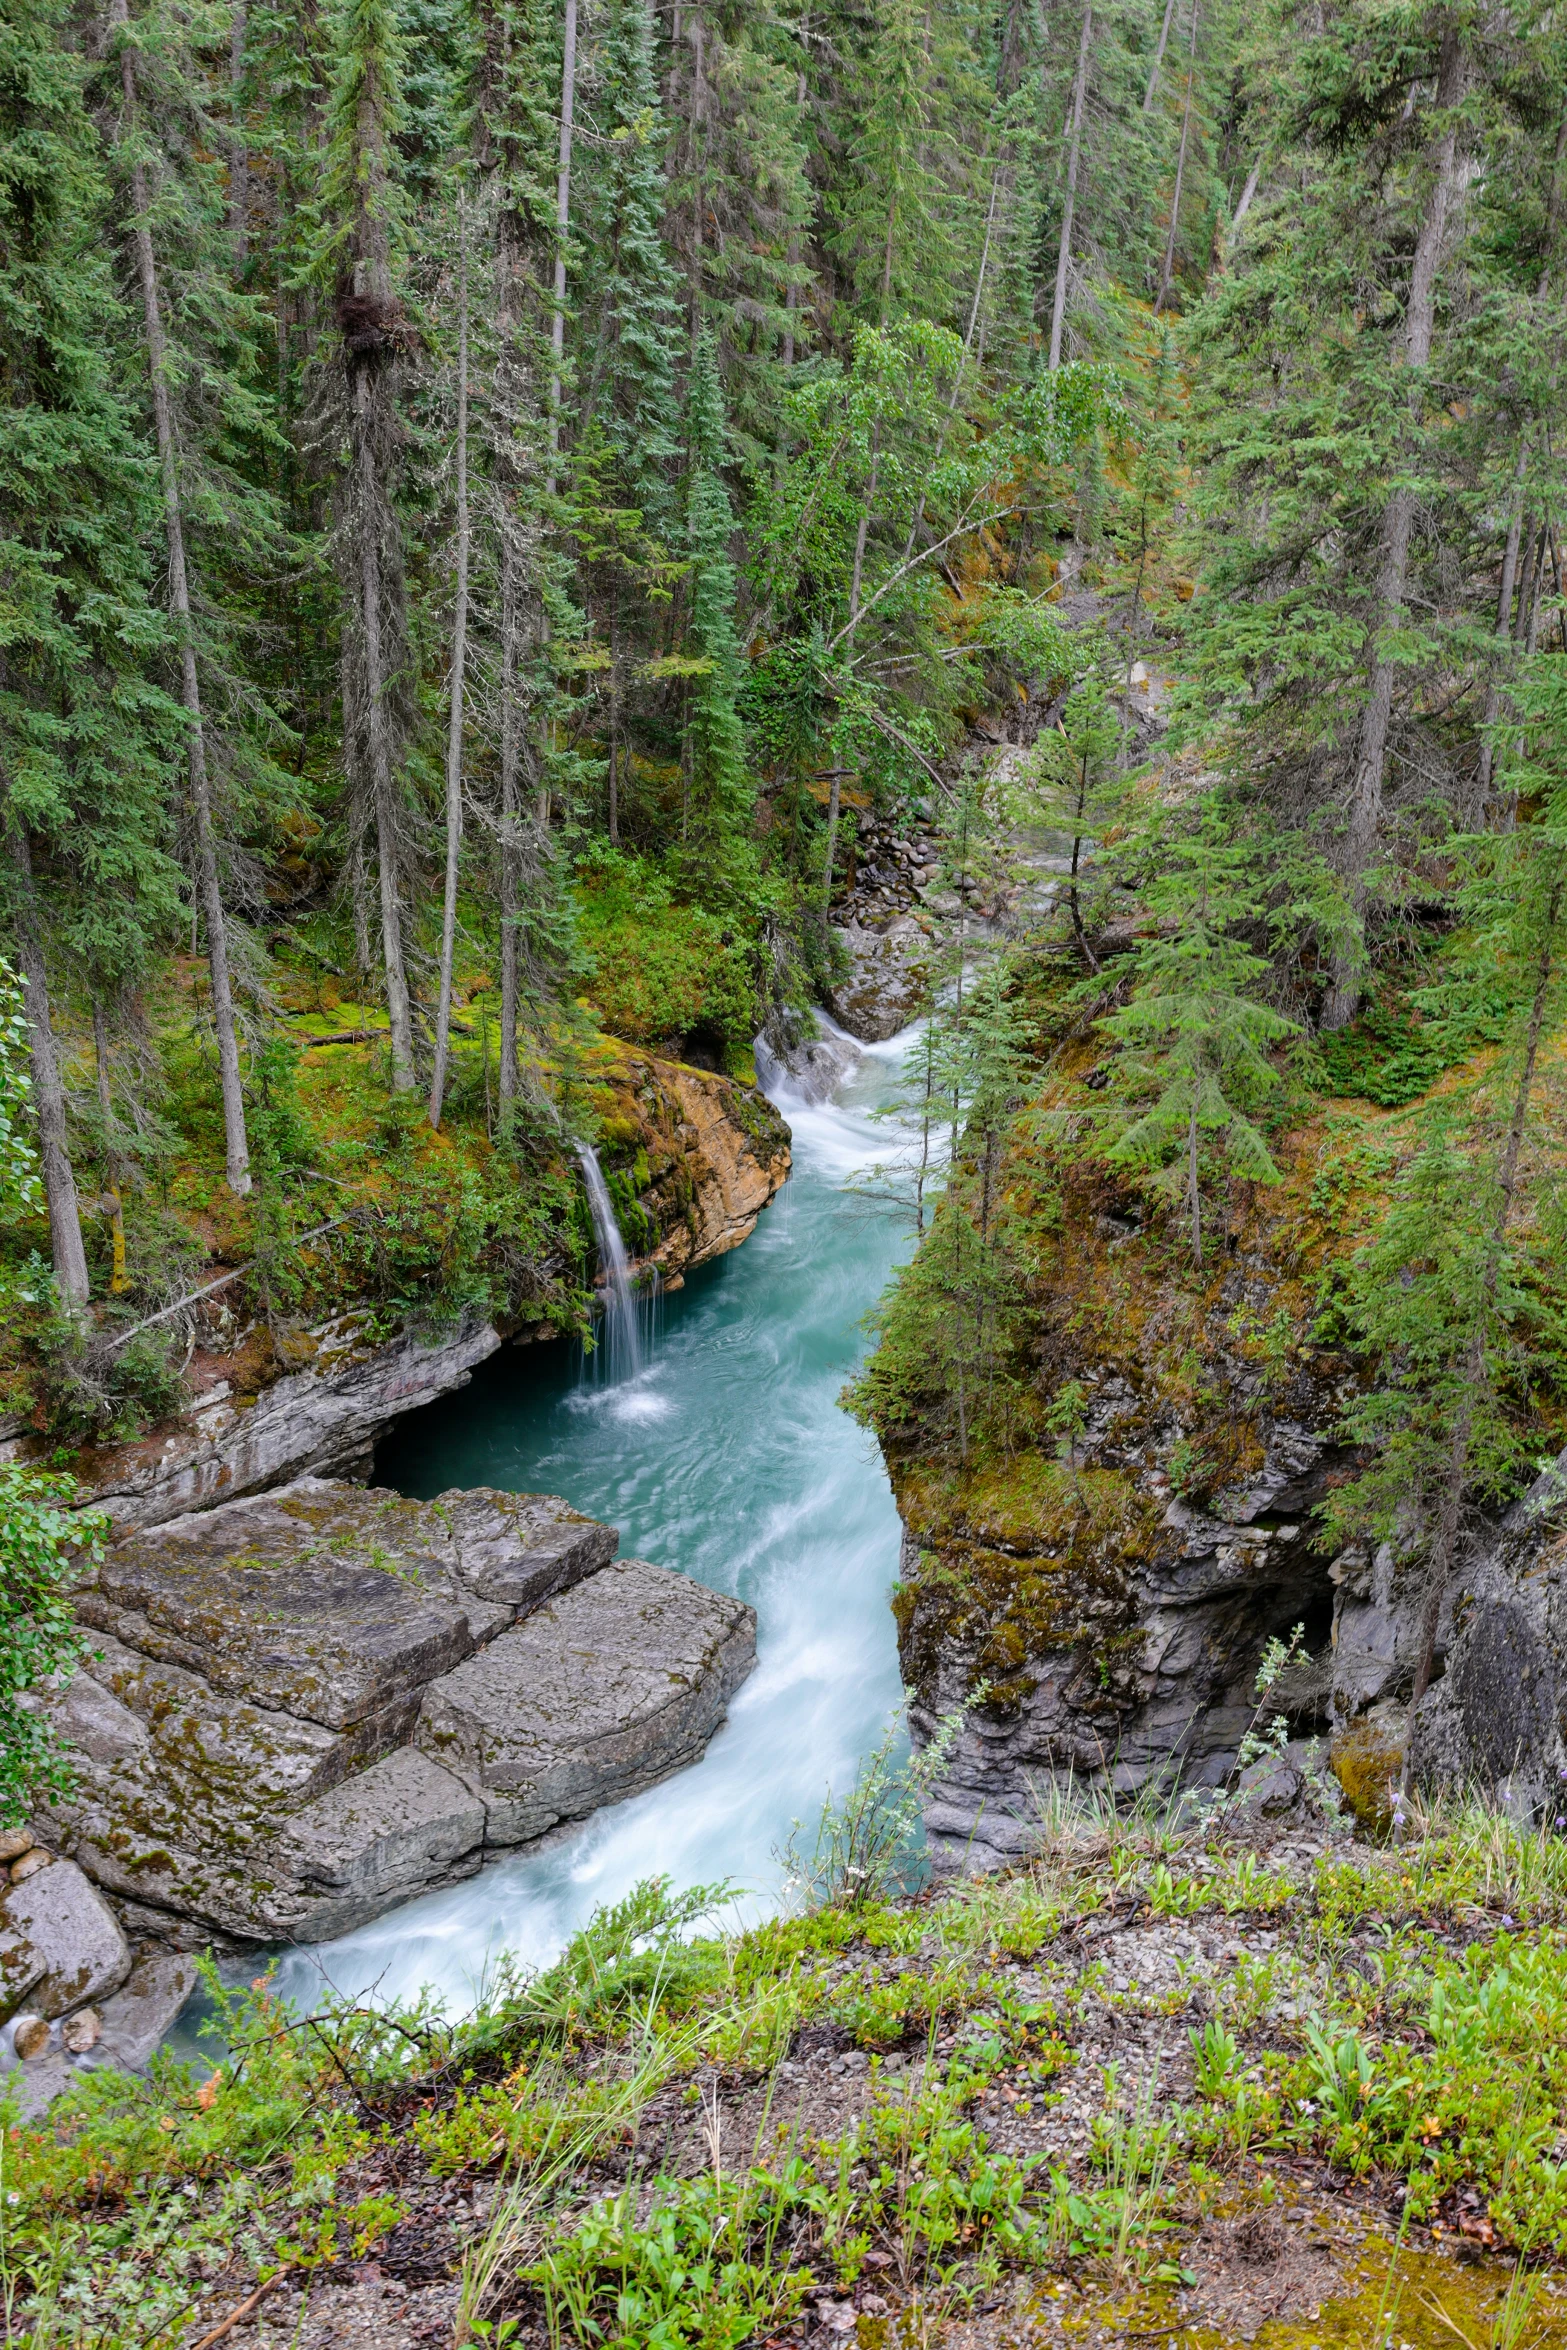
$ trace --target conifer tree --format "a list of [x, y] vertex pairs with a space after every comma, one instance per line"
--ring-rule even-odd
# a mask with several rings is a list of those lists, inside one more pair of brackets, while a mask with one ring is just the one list
[[[1107, 1166], [1137, 1173], [1154, 1195], [1179, 1202], [1187, 1218], [1194, 1267], [1204, 1266], [1203, 1185], [1215, 1162], [1229, 1175], [1271, 1184], [1280, 1178], [1256, 1115], [1280, 1081], [1268, 1053], [1296, 1032], [1297, 1024], [1261, 999], [1268, 966], [1244, 934], [1264, 910], [1252, 849], [1221, 805], [1204, 810], [1199, 830], [1156, 851], [1160, 867], [1142, 892], [1156, 935], [1141, 949], [1130, 1002], [1097, 1023], [1115, 1051], [1110, 1080], [1088, 1115], [1089, 1149]], [[1045, 1130], [1065, 1132], [1061, 1113], [1050, 1113]]]
[[397, 419], [397, 370], [411, 331], [398, 283], [403, 234], [396, 134], [401, 125], [402, 38], [387, 0], [346, 0], [336, 26], [336, 74], [331, 103], [319, 268], [333, 280], [350, 441], [349, 458], [339, 480], [339, 535], [344, 589], [352, 617], [344, 632], [345, 743], [358, 799], [356, 818], [374, 828], [383, 971], [389, 1021], [393, 1087], [408, 1092], [415, 1084], [412, 1008], [405, 953], [405, 891], [409, 855], [402, 747], [408, 730], [406, 621], [400, 524], [393, 492]]
[[177, 639], [182, 700], [188, 724], [189, 804], [199, 898], [207, 937], [212, 1014], [217, 1041], [229, 1188], [241, 1198], [251, 1184], [239, 1048], [209, 769], [208, 742], [186, 547], [185, 505], [169, 380], [169, 352], [150, 214], [150, 188], [138, 97], [136, 53], [126, 0], [111, 0], [110, 24], [117, 36], [123, 112], [116, 139], [133, 209], [129, 229], [143, 311], [146, 358], [162, 492], [170, 604]]
[[724, 480], [725, 422], [715, 340], [709, 329], [699, 333], [688, 384], [685, 542], [689, 585], [689, 638], [695, 657], [690, 720], [693, 787], [691, 817], [679, 860], [695, 896], [718, 905], [745, 886], [752, 797], [745, 770], [745, 748], [737, 701], [740, 685], [740, 649], [734, 625], [736, 574], [729, 550], [735, 524]]
[[144, 551], [157, 533], [157, 474], [131, 433], [111, 367], [110, 333], [125, 324], [104, 241], [110, 210], [78, 54], [67, 44], [62, 13], [47, 0], [20, 0], [0, 24], [0, 253], [0, 558], [7, 580], [7, 622], [0, 657], [0, 792], [4, 793], [5, 891], [23, 974], [55, 1277], [66, 1297], [84, 1301], [89, 1287], [53, 1016], [57, 982], [69, 971], [116, 983], [137, 971], [178, 919], [178, 875], [166, 852], [166, 797], [181, 732], [180, 714], [154, 675], [165, 642]]
[[598, 58], [594, 123], [601, 163], [583, 199], [580, 313], [588, 342], [579, 365], [581, 436], [597, 429], [611, 455], [624, 503], [635, 510], [647, 531], [667, 540], [673, 528], [673, 473], [681, 441], [674, 355], [681, 309], [678, 276], [663, 242], [665, 117], [654, 61], [653, 26], [647, 0], [612, 0]]
[[1462, 1555], [1467, 1513], [1477, 1501], [1504, 1502], [1532, 1472], [1520, 1402], [1537, 1379], [1556, 1379], [1567, 1356], [1567, 1312], [1555, 1271], [1556, 1233], [1540, 1212], [1531, 1154], [1543, 1051], [1567, 1010], [1567, 787], [1561, 751], [1567, 680], [1558, 656], [1525, 681], [1544, 756], [1517, 768], [1514, 781], [1539, 807], [1536, 820], [1511, 833], [1476, 837], [1463, 845], [1468, 876], [1458, 896], [1465, 923], [1455, 957], [1423, 993], [1425, 1009], [1471, 1037], [1502, 1025], [1500, 1050], [1463, 1088], [1443, 1092], [1420, 1112], [1414, 1148], [1396, 1181], [1384, 1220], [1350, 1269], [1342, 1311], [1352, 1336], [1384, 1369], [1376, 1384], [1348, 1415], [1347, 1430], [1371, 1455], [1369, 1467], [1334, 1496], [1329, 1523], [1336, 1535], [1425, 1533], [1424, 1590], [1412, 1702], [1417, 1705], [1431, 1679], [1443, 1598]]

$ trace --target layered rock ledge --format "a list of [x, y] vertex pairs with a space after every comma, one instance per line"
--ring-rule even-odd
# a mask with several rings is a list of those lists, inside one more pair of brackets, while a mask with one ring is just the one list
[[755, 1660], [755, 1617], [750, 1607], [653, 1563], [615, 1557], [618, 1535], [555, 1498], [473, 1489], [422, 1501], [308, 1476], [274, 1492], [179, 1518], [115, 1544], [75, 1602], [95, 1652], [57, 1701], [60, 1729], [79, 1757], [77, 1793], [39, 1815], [38, 1831], [110, 1895], [133, 1938], [180, 1941], [182, 1924], [244, 1940], [321, 1940], [347, 1931], [421, 1892], [475, 1873], [486, 1857], [647, 1788], [698, 1758]]

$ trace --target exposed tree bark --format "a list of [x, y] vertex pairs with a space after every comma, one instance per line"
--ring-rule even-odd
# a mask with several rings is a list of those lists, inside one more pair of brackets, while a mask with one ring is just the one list
[[39, 1130], [41, 1164], [50, 1225], [52, 1263], [61, 1292], [82, 1305], [90, 1294], [75, 1178], [68, 1146], [64, 1095], [52, 1025], [29, 838], [25, 827], [11, 817], [11, 852], [17, 876], [17, 935], [25, 1009], [30, 1031], [33, 1095]]
[[[1372, 857], [1381, 820], [1389, 729], [1398, 667], [1390, 652], [1390, 642], [1402, 624], [1416, 501], [1414, 488], [1401, 484], [1393, 489], [1384, 511], [1375, 594], [1375, 616], [1369, 639], [1369, 678], [1350, 790], [1343, 858], [1359, 916], [1364, 917], [1364, 876]], [[1405, 318], [1402, 359], [1409, 381], [1405, 402], [1411, 441], [1425, 393], [1425, 377], [1431, 353], [1438, 274], [1456, 172], [1457, 134], [1456, 108], [1462, 93], [1466, 59], [1461, 28], [1450, 18], [1444, 31], [1434, 101], [1440, 120], [1428, 191], [1417, 234]], [[1355, 1016], [1360, 996], [1359, 964], [1342, 955], [1336, 966], [1323, 1026], [1339, 1028]]]
[[459, 195], [459, 280], [458, 395], [455, 464], [456, 535], [455, 590], [445, 788], [446, 838], [442, 936], [434, 1062], [429, 1103], [430, 1125], [439, 1128], [448, 1066], [459, 865], [462, 836], [462, 758], [466, 650], [469, 596], [470, 532], [468, 481], [468, 320], [466, 208]]
[[1093, 18], [1092, 0], [1084, 11], [1071, 103], [1067, 171], [1052, 312], [1047, 368], [1054, 373], [1060, 364], [1080, 152], [1080, 139]]
[[1145, 93], [1142, 110], [1145, 115], [1151, 112], [1157, 90], [1175, 11], [1176, 0], [1166, 0], [1160, 31]]
[[233, 240], [236, 272], [242, 272], [247, 258], [249, 197], [248, 146], [240, 110], [240, 95], [243, 85], [247, 12], [245, 0], [236, 0], [233, 13], [230, 50], [230, 86], [233, 123], [230, 154], [229, 221]]
[[1262, 159], [1260, 155], [1251, 166], [1229, 226], [1231, 235], [1240, 226], [1254, 200], [1262, 169]]
[[549, 494], [554, 496], [559, 452], [567, 274], [566, 256], [570, 222], [570, 202], [578, 23], [577, 0], [565, 0], [565, 11], [556, 203], [556, 243], [553, 310], [551, 330], [552, 368], [549, 405]]
[[503, 552], [501, 676], [500, 814], [501, 1035], [498, 1085], [503, 1133], [508, 1129], [517, 1092], [517, 1055], [520, 883], [518, 766], [520, 725], [517, 695], [521, 620], [519, 566], [515, 550], [508, 545]]
[[[178, 464], [167, 378], [167, 359], [156, 264], [149, 224], [146, 173], [138, 158], [131, 166], [132, 238], [140, 284], [163, 501], [169, 576], [169, 599], [180, 641], [181, 695], [189, 723], [188, 759], [191, 821], [198, 895], [207, 937], [212, 1004], [224, 1115], [227, 1182], [238, 1197], [251, 1189], [243, 1091], [207, 763], [203, 711], [191, 611]], [[136, 103], [134, 53], [127, 40], [121, 48], [121, 75], [128, 128], [133, 126]], [[128, 30], [127, 0], [112, 0], [111, 24], [123, 34]]]
[[1157, 317], [1172, 291], [1173, 273], [1193, 105], [1195, 74], [1195, 54], [1198, 26], [1198, 0], [1193, 0], [1187, 77], [1169, 226], [1158, 294], [1154, 308]]

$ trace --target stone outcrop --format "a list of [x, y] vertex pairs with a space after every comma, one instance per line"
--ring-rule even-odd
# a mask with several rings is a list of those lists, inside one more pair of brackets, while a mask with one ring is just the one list
[[[193, 1397], [180, 1418], [135, 1441], [85, 1449], [73, 1464], [83, 1499], [107, 1510], [116, 1534], [155, 1525], [306, 1476], [369, 1478], [376, 1446], [397, 1418], [467, 1384], [474, 1370], [510, 1337], [553, 1339], [558, 1331], [541, 1308], [504, 1331], [479, 1318], [438, 1335], [407, 1330], [389, 1340], [368, 1310], [344, 1311], [323, 1322], [237, 1324], [221, 1297], [202, 1309], [201, 1338], [188, 1372]], [[586, 1080], [605, 1135], [604, 1158], [628, 1247], [675, 1288], [697, 1266], [740, 1245], [790, 1172], [788, 1126], [762, 1093], [727, 1076], [651, 1056], [604, 1038]], [[19, 1419], [0, 1423], [0, 1460], [39, 1457], [42, 1440]]]
[[139, 1442], [96, 1449], [82, 1455], [77, 1469], [85, 1498], [107, 1511], [116, 1532], [150, 1526], [303, 1476], [369, 1476], [375, 1442], [392, 1420], [466, 1384], [473, 1370], [502, 1344], [499, 1333], [486, 1323], [471, 1323], [432, 1343], [407, 1334], [389, 1342], [370, 1337], [367, 1316], [345, 1315], [294, 1336], [288, 1343], [298, 1364], [253, 1393], [239, 1391], [224, 1377], [205, 1388], [179, 1422]]
[[[914, 1736], [922, 1739], [985, 1683], [941, 1769], [927, 1822], [945, 1857], [987, 1865], [1029, 1846], [1041, 1788], [1069, 1775], [1127, 1792], [1164, 1775], [1208, 1787], [1227, 1781], [1259, 1708], [1255, 1679], [1266, 1644], [1303, 1626], [1302, 1655], [1265, 1704], [1298, 1738], [1331, 1740], [1370, 1711], [1407, 1699], [1418, 1644], [1419, 1570], [1416, 1558], [1323, 1546], [1320, 1507], [1357, 1465], [1340, 1434], [1364, 1373], [1319, 1340], [1321, 1260], [1304, 1247], [1320, 1166], [1311, 1137], [1280, 1146], [1284, 1183], [1238, 1207], [1200, 1282], [1173, 1265], [1167, 1235], [1134, 1192], [1080, 1169], [1051, 1169], [1051, 1221], [1041, 1225], [1015, 1377], [1019, 1434], [1011, 1452], [964, 1463], [940, 1397], [883, 1439], [907, 1539], [896, 1612]], [[1090, 1046], [1059, 1082], [1075, 1103], [1095, 1065]], [[1068, 1432], [1052, 1435], [1045, 1417], [1059, 1403], [1070, 1410]]]
[[850, 960], [849, 974], [831, 988], [828, 1000], [832, 1015], [854, 1036], [866, 1042], [886, 1041], [916, 1017], [928, 1002], [933, 941], [927, 927], [910, 914], [899, 914], [878, 929], [850, 921], [837, 930], [836, 937]]
[[0, 1891], [0, 2022], [8, 2021], [24, 2007], [47, 2023], [117, 1990], [131, 1972], [132, 1954], [116, 1916], [79, 1867], [49, 1854], [46, 1864]]
[[[1258, 1711], [1253, 1686], [1263, 1642], [1306, 1620], [1316, 1646], [1271, 1703], [1302, 1723], [1327, 1728], [1334, 1711], [1332, 1601], [1328, 1564], [1313, 1547], [1312, 1515], [1339, 1458], [1326, 1437], [1290, 1420], [1268, 1424], [1263, 1458], [1244, 1483], [1203, 1509], [1174, 1496], [1162, 1475], [1130, 1478], [1115, 1538], [1092, 1559], [1054, 1515], [1031, 1533], [978, 1507], [933, 1526], [915, 1517], [906, 1538], [898, 1617], [912, 1731], [920, 1744], [984, 1680], [991, 1696], [968, 1714], [934, 1788], [925, 1823], [939, 1861], [985, 1868], [1030, 1849], [1042, 1789], [1062, 1778], [1129, 1791], [1162, 1774], [1202, 1787], [1222, 1784]], [[1099, 1402], [1097, 1462], [1112, 1452], [1114, 1426], [1132, 1399], [1111, 1394]]]
[[639, 1265], [656, 1267], [665, 1287], [678, 1288], [689, 1271], [743, 1243], [790, 1171], [790, 1135], [783, 1118], [759, 1089], [714, 1071], [637, 1052], [634, 1048], [605, 1038], [587, 1073], [599, 1129], [599, 1159], [628, 1252]]
[[121, 1987], [90, 2007], [78, 2007], [64, 2023], [39, 2016], [17, 2016], [0, 2035], [0, 2091], [9, 2092], [23, 2121], [41, 2115], [81, 2072], [107, 2068], [136, 2072], [144, 2070], [179, 2017], [196, 1986], [199, 1972], [194, 1958], [165, 1951], [148, 1951], [135, 1963]]
[[1567, 1814], [1567, 1454], [1564, 1450], [1507, 1514], [1494, 1541], [1478, 1543], [1450, 1586], [1444, 1603], [1445, 1671], [1425, 1695], [1409, 1729], [1413, 1775], [1424, 1784], [1462, 1788], [1481, 1785], [1502, 1790], [1511, 1809], [1556, 1829]]
[[[1476, 1521], [1439, 1609], [1432, 1685], [1409, 1721], [1428, 1598], [1428, 1546], [1414, 1517], [1399, 1541], [1328, 1543], [1323, 1505], [1362, 1465], [1343, 1433], [1372, 1369], [1320, 1341], [1332, 1263], [1377, 1205], [1357, 1162], [1334, 1161], [1315, 1131], [1281, 1139], [1279, 1187], [1238, 1201], [1200, 1279], [1174, 1272], [1167, 1233], [1131, 1191], [1058, 1167], [1014, 1376], [1016, 1443], [965, 1463], [938, 1396], [884, 1432], [884, 1449], [907, 1535], [896, 1609], [912, 1731], [922, 1743], [958, 1708], [970, 1706], [934, 1783], [926, 1822], [941, 1862], [989, 1867], [1031, 1848], [1042, 1792], [1068, 1776], [1128, 1793], [1157, 1778], [1209, 1787], [1231, 1783], [1247, 1729], [1283, 1715], [1294, 1759], [1262, 1802], [1276, 1804], [1309, 1745], [1319, 1743], [1357, 1817], [1384, 1824], [1406, 1753], [1417, 1781], [1498, 1789], [1534, 1819], [1567, 1811], [1567, 1452], [1499, 1524]], [[1262, 1697], [1256, 1679], [1267, 1644], [1299, 1628], [1299, 1656]], [[1066, 1432], [1052, 1435], [1044, 1406], [1070, 1402]], [[1090, 1046], [1065, 1097], [1095, 1071]]]
[[115, 1544], [76, 1604], [95, 1651], [57, 1701], [60, 1728], [79, 1756], [77, 1793], [40, 1815], [45, 1833], [113, 1897], [136, 1932], [156, 1936], [181, 1918], [238, 1938], [318, 1940], [346, 1931], [421, 1891], [477, 1871], [486, 1855], [646, 1787], [698, 1757], [755, 1656], [753, 1611], [662, 1567], [613, 1559], [617, 1534], [549, 1497], [454, 1491], [431, 1503], [308, 1477], [271, 1493], [174, 1520]]
[[650, 1177], [641, 1201], [660, 1237], [647, 1253], [667, 1287], [676, 1287], [688, 1271], [742, 1244], [790, 1172], [790, 1131], [763, 1094], [701, 1070], [666, 1066], [660, 1071], [664, 1119], [643, 1151]]

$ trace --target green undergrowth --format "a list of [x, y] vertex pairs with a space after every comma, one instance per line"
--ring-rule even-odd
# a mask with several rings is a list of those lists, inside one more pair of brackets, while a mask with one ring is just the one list
[[[146, 2079], [89, 2075], [42, 2126], [9, 2118], [0, 2137], [0, 2282], [12, 2340], [36, 2350], [186, 2343], [280, 2268], [323, 2293], [455, 2208], [456, 2339], [713, 2349], [785, 2334], [808, 2299], [827, 2292], [855, 2302], [858, 2341], [878, 2350], [1003, 2296], [1047, 2289], [1148, 2317], [1187, 2277], [1185, 2248], [1206, 2214], [1250, 2208], [1303, 2163], [1326, 2188], [1402, 2217], [1426, 2253], [1446, 2233], [1538, 2262], [1567, 2252], [1567, 1844], [1476, 1808], [1417, 1819], [1402, 1842], [1275, 1859], [1144, 1803], [1129, 1818], [1101, 1805], [1047, 1809], [1037, 1859], [1004, 1878], [771, 1919], [739, 1934], [712, 1930], [730, 1889], [645, 1887], [594, 1920], [543, 1975], [500, 1967], [478, 2011], [460, 2020], [330, 2002], [308, 2017], [284, 2010], [266, 1983], [213, 1992], [216, 2061], [204, 2068], [160, 2056]], [[1110, 2038], [1163, 2035], [1153, 2071], [1103, 2059]], [[1054, 2133], [1051, 2118], [1069, 2093], [1090, 2121], [1074, 2141]], [[1146, 1930], [1187, 1938], [1160, 1974]], [[1219, 1937], [1217, 1963], [1197, 1953], [1204, 1931]]]

